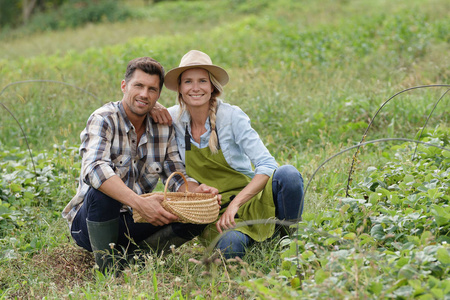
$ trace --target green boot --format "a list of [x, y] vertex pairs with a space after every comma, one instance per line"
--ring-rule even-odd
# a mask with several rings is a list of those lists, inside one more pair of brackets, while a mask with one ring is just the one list
[[92, 249], [94, 253], [95, 261], [99, 268], [99, 271], [104, 274], [107, 269], [109, 270], [113, 269], [120, 260], [120, 258], [113, 253], [117, 253], [117, 244], [119, 229], [119, 218], [116, 219], [111, 220], [104, 222], [97, 222], [86, 220], [90, 241]]
[[152, 249], [155, 253], [160, 254], [163, 252], [167, 252], [173, 244], [176, 247], [178, 247], [190, 240], [178, 236], [174, 233], [172, 227], [169, 225], [164, 227], [160, 230], [153, 234], [149, 237], [142, 241], [139, 245], [141, 249], [147, 250]]

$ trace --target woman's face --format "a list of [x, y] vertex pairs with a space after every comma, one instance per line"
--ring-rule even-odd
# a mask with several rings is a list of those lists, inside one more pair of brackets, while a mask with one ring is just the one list
[[209, 106], [209, 100], [211, 99], [211, 95], [214, 90], [213, 86], [209, 78], [209, 73], [204, 69], [199, 68], [195, 68], [184, 71], [181, 76], [180, 88], [180, 92], [183, 100], [188, 107], [198, 107]]

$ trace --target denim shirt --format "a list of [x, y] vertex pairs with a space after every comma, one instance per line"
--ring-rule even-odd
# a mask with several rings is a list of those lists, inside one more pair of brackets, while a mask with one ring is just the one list
[[[238, 107], [223, 102], [218, 99], [218, 107], [216, 115], [216, 126], [220, 147], [227, 162], [233, 169], [253, 178], [255, 174], [264, 174], [270, 177], [278, 165], [274, 158], [269, 152], [263, 143], [258, 134], [251, 126], [249, 117]], [[179, 152], [184, 163], [185, 161], [185, 134], [186, 124], [192, 137], [189, 112], [185, 111], [180, 115], [180, 106], [176, 105], [168, 109], [173, 120]], [[200, 137], [200, 145], [191, 138], [191, 143], [200, 148], [208, 147], [209, 138], [211, 133], [209, 116], [205, 124], [206, 132]], [[255, 169], [252, 168], [252, 163]]]

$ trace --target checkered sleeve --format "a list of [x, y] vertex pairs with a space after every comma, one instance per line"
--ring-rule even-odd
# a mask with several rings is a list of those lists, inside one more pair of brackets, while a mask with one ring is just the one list
[[89, 119], [86, 127], [81, 134], [82, 145], [80, 147], [80, 153], [82, 157], [82, 164], [81, 175], [84, 182], [94, 188], [98, 189], [104, 182], [115, 174], [111, 160], [110, 146], [113, 135], [112, 131], [114, 127], [109, 124], [107, 119], [100, 115], [93, 114]]

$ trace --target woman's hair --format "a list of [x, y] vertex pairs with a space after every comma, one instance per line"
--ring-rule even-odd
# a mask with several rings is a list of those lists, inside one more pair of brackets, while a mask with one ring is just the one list
[[[217, 153], [219, 148], [218, 138], [216, 130], [216, 115], [218, 103], [218, 97], [222, 94], [223, 90], [222, 86], [214, 76], [211, 72], [208, 71], [210, 81], [213, 86], [213, 91], [211, 94], [209, 111], [209, 115], [211, 130], [210, 138], [208, 144], [210, 149], [213, 154]], [[180, 92], [178, 91], [178, 101], [180, 105], [180, 116], [186, 109], [186, 105], [183, 100]], [[178, 89], [179, 89], [181, 82], [181, 73], [178, 79]]]

